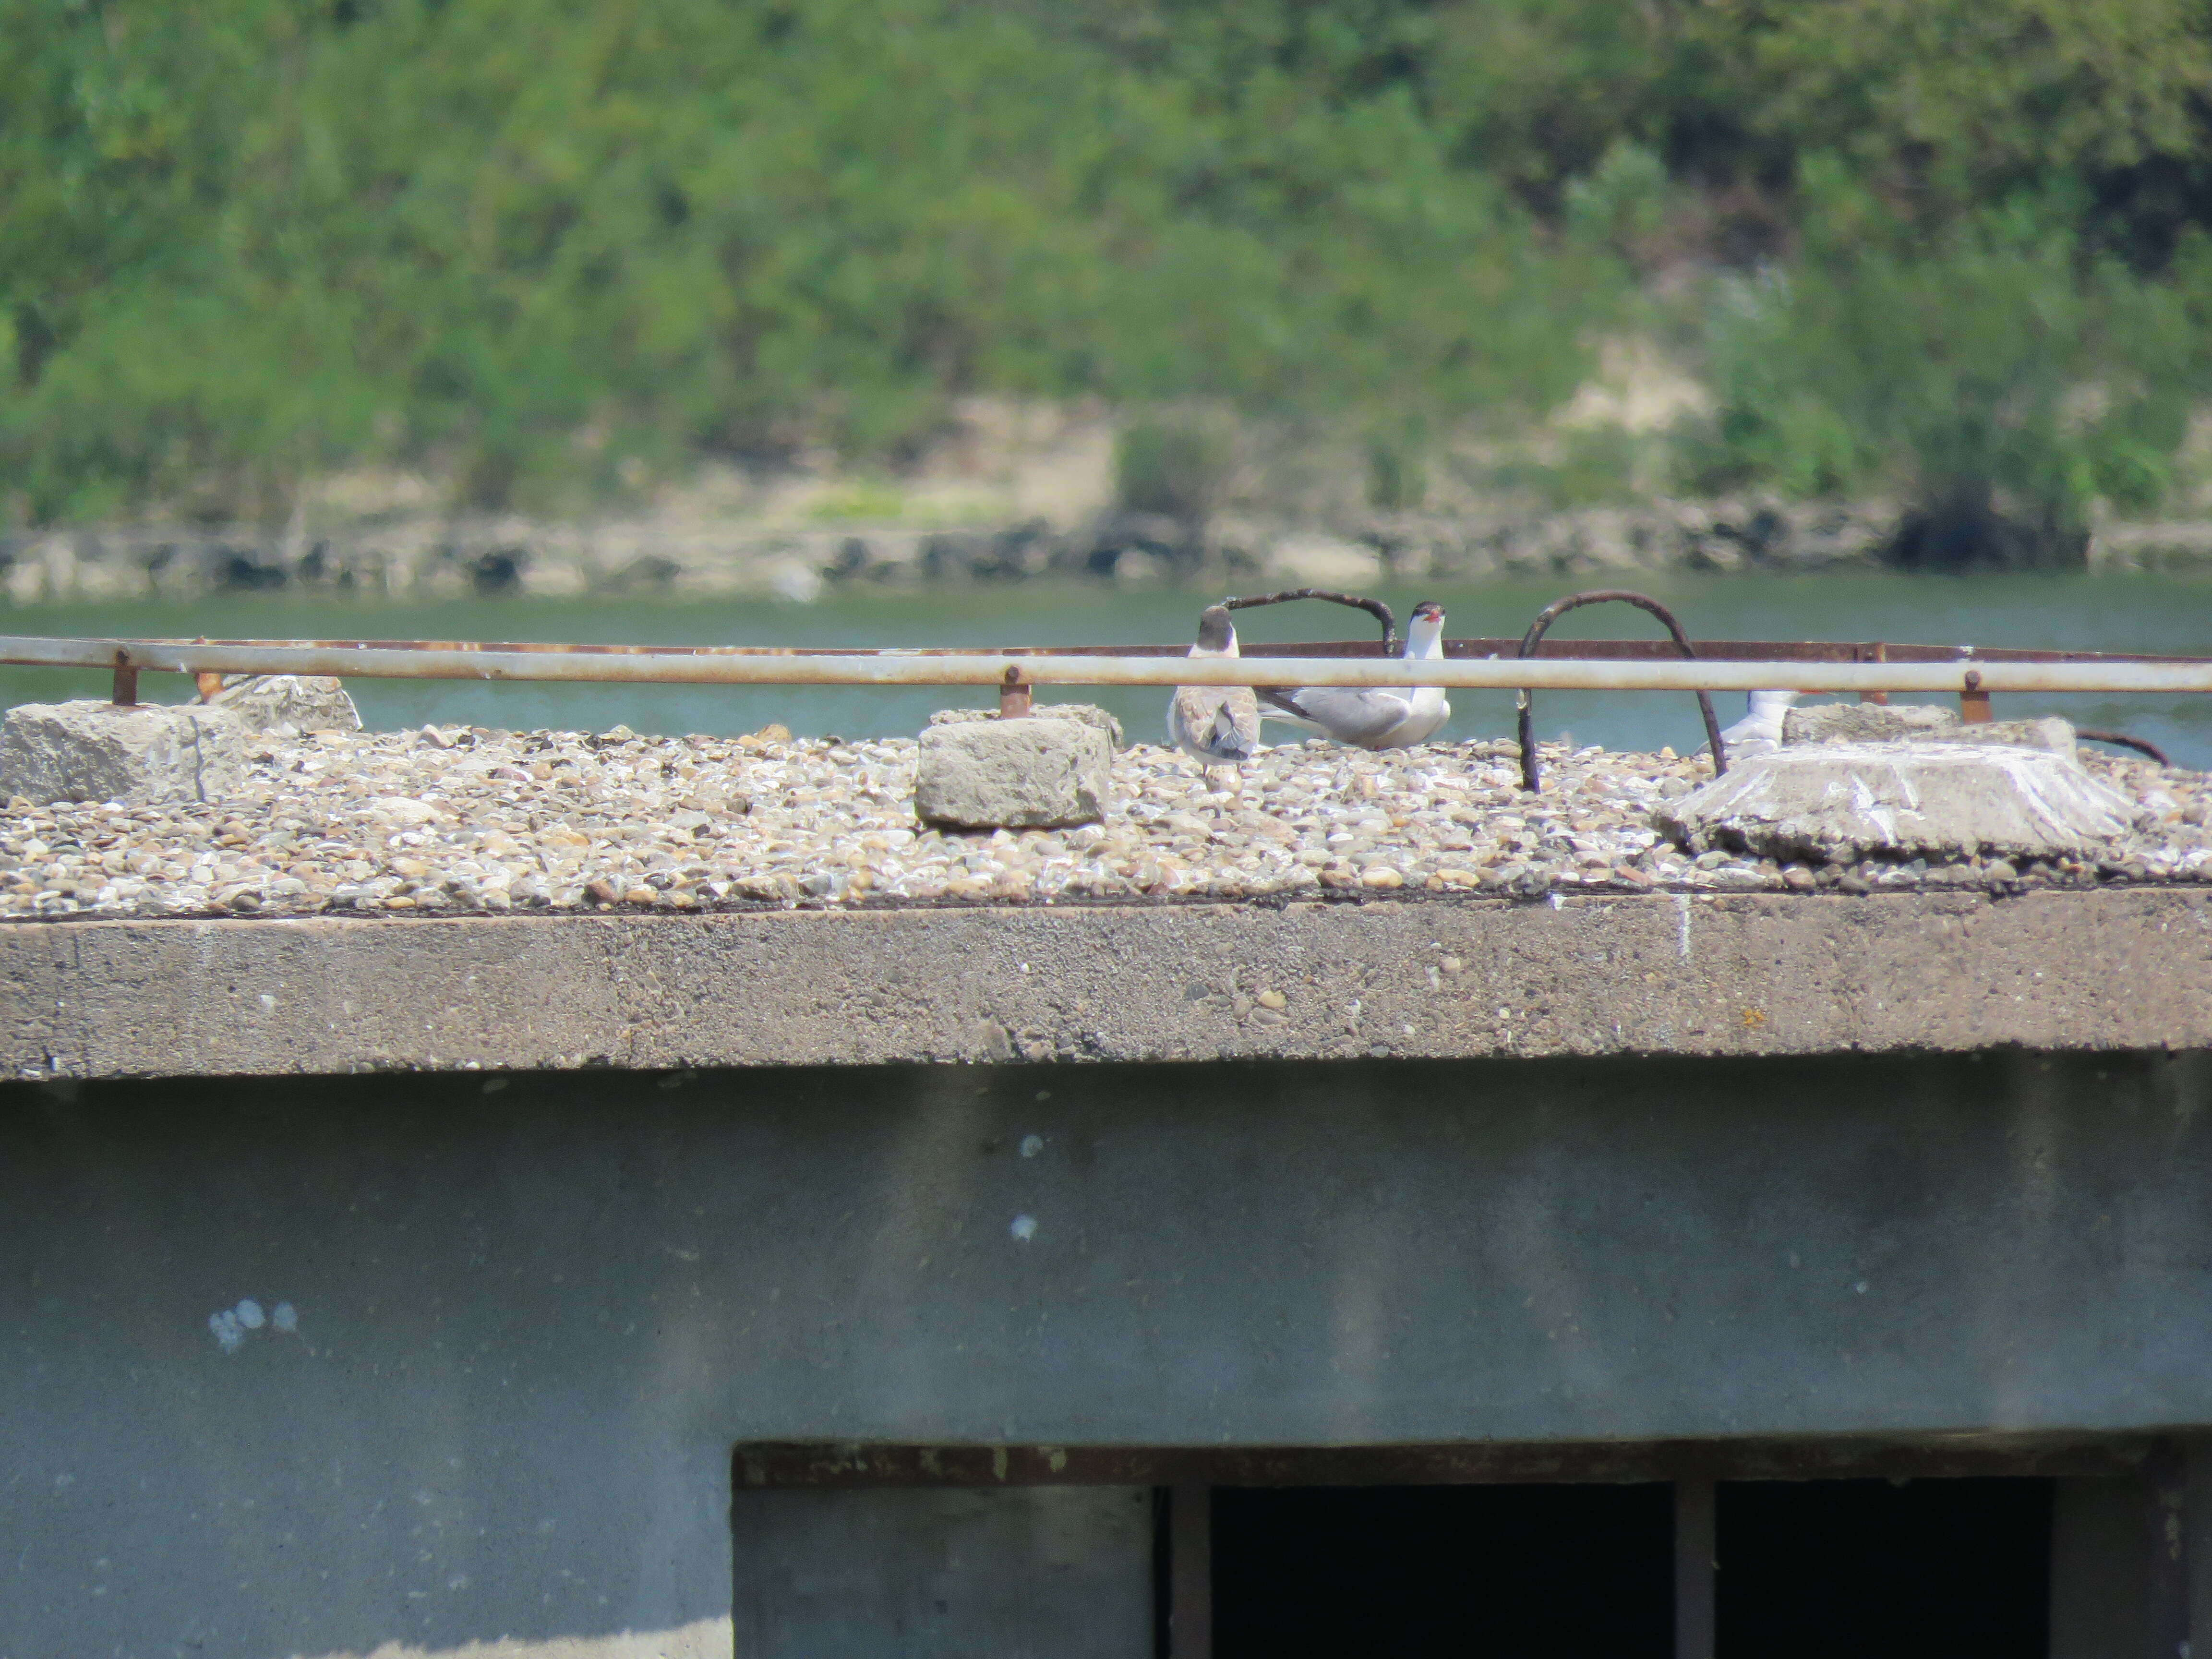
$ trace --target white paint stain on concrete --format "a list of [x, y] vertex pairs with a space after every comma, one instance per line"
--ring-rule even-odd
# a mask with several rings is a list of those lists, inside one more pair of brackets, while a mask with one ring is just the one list
[[297, 1334], [299, 1323], [296, 1308], [288, 1301], [279, 1301], [272, 1310], [265, 1310], [257, 1299], [247, 1297], [232, 1307], [210, 1314], [207, 1322], [209, 1329], [224, 1354], [234, 1354], [242, 1347], [249, 1334], [269, 1328], [280, 1334]]

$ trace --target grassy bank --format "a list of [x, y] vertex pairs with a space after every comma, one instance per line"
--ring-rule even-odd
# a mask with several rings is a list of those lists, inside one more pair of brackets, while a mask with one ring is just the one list
[[[2066, 556], [2097, 500], [2144, 512], [2169, 495], [2212, 331], [2212, 172], [2205, 141], [2212, 23], [2181, 0], [1834, 0], [1620, 6], [1599, 0], [0, 0], [0, 501], [17, 523], [79, 522], [143, 509], [279, 520], [318, 477], [378, 465], [426, 477], [456, 507], [557, 512], [645, 502], [708, 467], [769, 471], [830, 455], [894, 476], [933, 451], [977, 395], [1121, 410], [1127, 504], [1182, 509], [1210, 487], [1224, 429], [1329, 430], [1353, 449], [1372, 506], [1419, 507], [1470, 448], [1563, 495], [1644, 489], [1908, 495], [1923, 503], [1931, 556], [1954, 543], [2028, 562]], [[1590, 382], [1603, 341], [1650, 341], [1706, 390], [1658, 433], [1586, 422], [1548, 448], [1513, 446]]]

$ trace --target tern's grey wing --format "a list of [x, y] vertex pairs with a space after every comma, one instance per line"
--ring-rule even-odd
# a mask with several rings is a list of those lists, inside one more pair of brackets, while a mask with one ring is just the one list
[[1206, 745], [1210, 751], [1235, 756], [1238, 760], [1249, 759], [1257, 750], [1260, 731], [1260, 717], [1256, 697], [1249, 688], [1225, 688], [1214, 713]]
[[1283, 690], [1271, 689], [1264, 694], [1272, 710], [1320, 729], [1340, 743], [1366, 748], [1379, 741], [1407, 718], [1409, 702], [1403, 696], [1389, 691], [1339, 687], [1306, 687]]
[[1251, 691], [1244, 688], [1187, 686], [1177, 688], [1170, 700], [1168, 723], [1170, 739], [1193, 757], [1218, 764], [1248, 759], [1257, 748], [1258, 710]]

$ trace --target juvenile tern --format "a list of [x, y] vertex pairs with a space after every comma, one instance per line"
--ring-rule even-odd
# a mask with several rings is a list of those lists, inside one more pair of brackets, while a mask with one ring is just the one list
[[[1249, 687], [1182, 686], [1174, 691], [1167, 711], [1167, 728], [1171, 742], [1206, 767], [1237, 766], [1254, 757], [1258, 748], [1260, 718], [1255, 695]], [[1188, 653], [1191, 658], [1238, 657], [1239, 648], [1228, 610], [1212, 605], [1200, 613], [1198, 641]]]
[[[1436, 687], [1376, 689], [1304, 687], [1261, 689], [1261, 718], [1288, 721], [1322, 732], [1339, 743], [1373, 750], [1408, 746], [1425, 741], [1448, 720], [1451, 710], [1443, 689]], [[1426, 600], [1414, 608], [1409, 623], [1404, 655], [1407, 660], [1437, 660], [1443, 659], [1443, 608]]]

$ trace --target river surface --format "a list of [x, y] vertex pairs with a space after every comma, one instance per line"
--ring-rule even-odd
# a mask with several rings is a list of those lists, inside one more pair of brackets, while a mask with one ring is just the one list
[[[51, 635], [398, 638], [720, 644], [921, 646], [1170, 642], [1190, 639], [1206, 592], [1029, 585], [896, 592], [836, 589], [813, 605], [745, 601], [472, 599], [415, 605], [276, 595], [0, 609], [0, 632]], [[2212, 654], [2212, 578], [2130, 574], [1949, 578], [1856, 574], [1649, 579], [1644, 586], [1674, 607], [1693, 638], [1850, 640]], [[385, 730], [436, 723], [602, 730], [621, 722], [641, 732], [738, 733], [780, 720], [800, 735], [885, 736], [915, 732], [934, 708], [987, 703], [991, 694], [962, 688], [647, 687], [355, 680], [349, 684], [369, 726]], [[1681, 694], [1542, 693], [1537, 705], [1539, 734], [1619, 748], [1692, 747], [1703, 739], [1692, 699]], [[1997, 715], [2058, 713], [2086, 726], [2130, 731], [2165, 746], [2178, 763], [2212, 769], [2212, 696], [1998, 697]], [[1382, 592], [1401, 616], [1423, 597], [1445, 604], [1450, 636], [1518, 635], [1540, 607], [1577, 586], [1564, 579]], [[1245, 638], [1281, 641], [1362, 636], [1367, 619], [1333, 606], [1307, 603], [1240, 615]], [[104, 675], [0, 667], [0, 702], [105, 695]], [[1448, 738], [1510, 735], [1510, 692], [1455, 692]], [[1164, 692], [1068, 690], [1114, 708], [1134, 738], [1159, 740]], [[1656, 623], [1625, 606], [1576, 612], [1553, 630], [1560, 637], [1654, 634]], [[181, 701], [184, 682], [154, 675], [142, 689], [150, 701]], [[1297, 741], [1297, 728], [1269, 726], [1270, 740]], [[1735, 717], [1741, 699], [1720, 696], [1723, 721]]]

